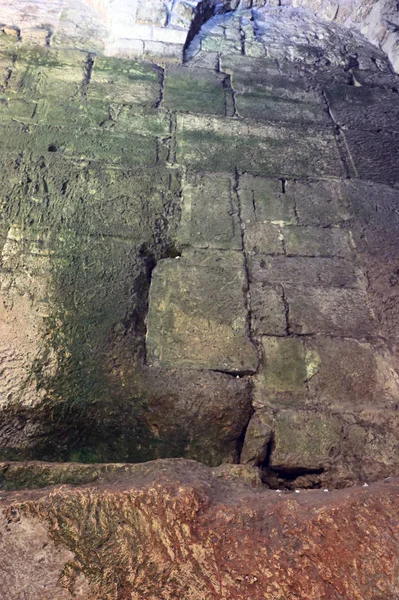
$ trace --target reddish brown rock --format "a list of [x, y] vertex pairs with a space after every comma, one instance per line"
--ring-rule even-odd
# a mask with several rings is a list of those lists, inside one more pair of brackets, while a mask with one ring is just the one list
[[[85, 485], [64, 485], [37, 491], [3, 492], [0, 534], [2, 577], [8, 587], [0, 587], [0, 598], [49, 599], [156, 600], [182, 598], [186, 600], [311, 600], [395, 600], [399, 594], [397, 575], [399, 555], [399, 480], [390, 480], [362, 487], [327, 492], [317, 490], [286, 494], [258, 488], [236, 480], [223, 480], [218, 473], [198, 463], [177, 459], [132, 466], [97, 467], [97, 482]], [[70, 476], [71, 468], [65, 465], [53, 465], [60, 482], [66, 469]], [[45, 588], [40, 588], [37, 577], [45, 560]]]

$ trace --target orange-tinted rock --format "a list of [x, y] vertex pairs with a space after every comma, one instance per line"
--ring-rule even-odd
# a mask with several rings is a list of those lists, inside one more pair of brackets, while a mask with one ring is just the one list
[[[397, 568], [399, 553], [399, 481], [393, 479], [363, 487], [326, 492], [318, 490], [281, 494], [235, 481], [226, 481], [201, 464], [179, 459], [122, 467], [106, 472], [94, 483], [84, 486], [63, 486], [37, 491], [8, 492], [3, 494], [2, 505], [3, 520], [0, 526], [2, 576], [9, 589], [0, 588], [0, 599], [16, 597], [25, 589], [25, 600], [65, 599], [77, 597], [89, 600], [171, 600], [177, 598], [188, 600], [359, 600], [398, 599]], [[46, 558], [46, 588], [38, 592], [34, 582], [44, 554]], [[45, 547], [56, 548], [56, 559], [49, 561]], [[15, 544], [6, 543], [14, 535]]]

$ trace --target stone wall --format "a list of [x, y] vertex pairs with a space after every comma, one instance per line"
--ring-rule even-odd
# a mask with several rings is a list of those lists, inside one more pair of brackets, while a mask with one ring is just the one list
[[384, 54], [354, 32], [291, 8], [236, 12], [211, 18], [187, 48], [186, 63], [123, 60], [75, 50], [25, 44], [9, 32], [1, 37], [2, 84], [0, 114], [3, 144], [1, 202], [2, 291], [1, 356], [2, 371], [0, 445], [3, 458], [92, 461], [134, 461], [183, 456], [213, 465], [239, 461], [260, 466], [270, 487], [344, 485], [397, 473], [398, 332], [397, 319], [398, 83]]

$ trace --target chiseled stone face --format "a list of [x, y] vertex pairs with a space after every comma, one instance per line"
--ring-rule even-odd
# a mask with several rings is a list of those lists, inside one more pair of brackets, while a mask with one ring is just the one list
[[245, 292], [245, 276], [243, 256], [239, 252], [195, 251], [180, 258], [161, 261], [153, 272], [150, 294], [149, 311], [147, 322], [147, 358], [152, 365], [174, 368], [208, 369], [235, 373], [252, 373], [256, 371], [258, 362], [256, 350], [249, 337]]
[[316, 414], [306, 411], [285, 410], [279, 413], [274, 424], [274, 447], [271, 454], [270, 465], [276, 471], [282, 470], [287, 472], [299, 470], [310, 471], [326, 468], [338, 453], [341, 442], [341, 432], [342, 426], [338, 419], [324, 414]]

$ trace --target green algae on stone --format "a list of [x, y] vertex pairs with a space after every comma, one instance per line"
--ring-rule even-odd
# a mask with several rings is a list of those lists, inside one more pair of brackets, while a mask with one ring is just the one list
[[328, 127], [307, 127], [297, 128], [249, 120], [244, 121], [226, 118], [183, 114], [177, 116], [177, 161], [192, 168], [227, 172], [237, 170], [278, 177], [342, 176], [344, 172], [334, 134]]
[[305, 359], [305, 352], [303, 344], [300, 339], [293, 337], [262, 337], [262, 345], [265, 357], [265, 366], [263, 372], [263, 381], [265, 389], [265, 393], [271, 396], [280, 393], [288, 393], [302, 395], [306, 392], [305, 382], [307, 377]]
[[199, 250], [185, 253], [180, 260], [170, 259], [160, 262], [154, 271], [150, 294], [150, 300], [147, 331], [147, 346], [150, 363], [157, 366], [202, 369], [209, 369], [227, 372], [255, 372], [257, 367], [257, 357], [255, 349], [249, 338], [244, 293], [246, 283], [243, 256], [235, 251], [226, 252], [216, 251], [208, 253]]
[[226, 111], [225, 106], [225, 94], [224, 83], [227, 76], [208, 70], [182, 66], [168, 66], [165, 72], [163, 105], [171, 110], [183, 112], [215, 114], [224, 115]]

